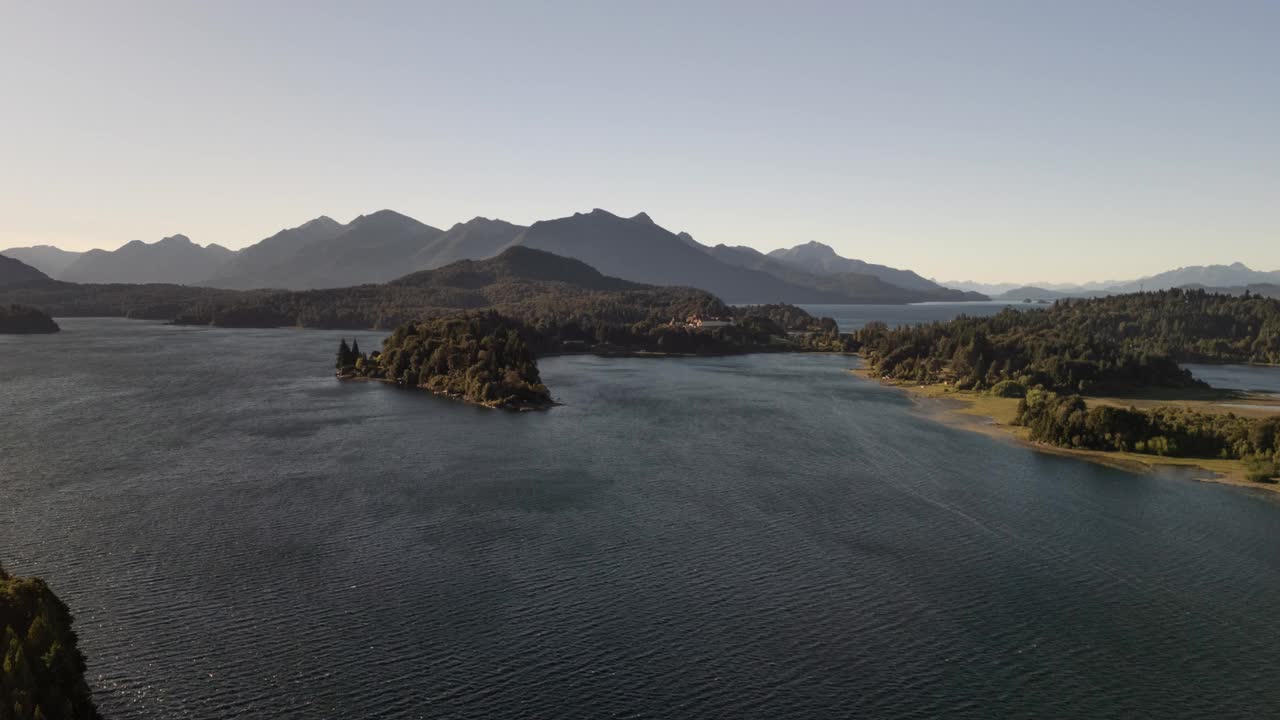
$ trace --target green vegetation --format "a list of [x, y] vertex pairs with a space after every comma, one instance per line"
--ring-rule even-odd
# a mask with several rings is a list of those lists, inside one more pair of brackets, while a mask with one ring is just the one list
[[358, 345], [350, 347], [342, 340], [337, 355], [337, 371], [340, 377], [361, 377], [382, 380], [406, 387], [417, 387], [490, 407], [519, 410], [542, 408], [552, 405], [549, 392], [541, 382], [534, 356], [524, 338], [529, 332], [520, 322], [491, 311], [408, 324], [400, 327], [385, 340], [381, 351], [368, 356], [359, 351]]
[[1019, 404], [1015, 423], [1029, 428], [1030, 439], [1063, 447], [1107, 451], [1143, 453], [1160, 456], [1246, 460], [1250, 480], [1264, 481], [1280, 475], [1280, 416], [1259, 419], [1240, 417], [1233, 414], [1204, 413], [1177, 407], [1157, 407], [1147, 411], [1101, 405], [1089, 407], [1079, 395], [1062, 395], [1042, 390], [1031, 390]]
[[1038, 386], [1064, 393], [1126, 392], [1143, 386], [1190, 387], [1199, 384], [1177, 362], [1280, 362], [1280, 301], [1255, 296], [1233, 297], [1196, 291], [1170, 290], [1085, 300], [1060, 300], [1049, 308], [1021, 311], [1009, 309], [989, 318], [961, 317], [949, 322], [891, 329], [880, 323], [870, 324], [856, 334], [856, 342], [877, 374], [894, 379], [928, 383], [949, 382], [966, 389], [989, 389], [1009, 379], [1029, 388]]
[[35, 308], [19, 305], [0, 305], [0, 334], [34, 334], [59, 332], [60, 328], [47, 314]]
[[71, 629], [72, 617], [68, 609], [40, 579], [13, 577], [0, 568], [0, 654], [2, 658], [0, 677], [0, 720], [95, 720], [99, 717], [84, 677], [85, 661], [78, 649], [76, 635]]

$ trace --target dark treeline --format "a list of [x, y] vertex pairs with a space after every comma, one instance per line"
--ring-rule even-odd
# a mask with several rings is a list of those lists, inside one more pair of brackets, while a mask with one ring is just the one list
[[40, 579], [12, 577], [0, 567], [0, 668], [0, 720], [95, 720], [99, 717], [84, 677], [85, 661], [78, 648], [70, 611]]
[[1142, 386], [1189, 386], [1196, 382], [1176, 364], [1188, 361], [1280, 362], [1280, 301], [1252, 296], [1233, 297], [1196, 291], [1171, 290], [1084, 300], [1060, 300], [1049, 308], [1021, 311], [1009, 309], [989, 318], [961, 317], [949, 322], [891, 329], [880, 323], [869, 324], [855, 335], [857, 343], [877, 373], [896, 379], [923, 382], [953, 382], [960, 388], [987, 389], [1006, 381], [1025, 387], [1038, 386], [1065, 393], [1122, 391]]
[[1250, 479], [1261, 481], [1280, 475], [1280, 416], [1257, 419], [1228, 414], [1204, 413], [1176, 407], [1161, 407], [1146, 411], [1101, 405], [1089, 407], [1081, 396], [1032, 390], [1019, 404], [1016, 423], [1029, 429], [1031, 439], [1065, 447], [1107, 451], [1135, 452], [1174, 457], [1217, 458], [1246, 460]]
[[60, 328], [49, 315], [35, 308], [19, 305], [0, 305], [0, 334], [30, 334], [53, 333], [59, 332]]
[[520, 322], [491, 311], [405, 324], [384, 340], [381, 350], [368, 355], [342, 341], [337, 354], [337, 372], [342, 377], [361, 377], [383, 380], [403, 386], [421, 388], [488, 406], [510, 409], [546, 407], [551, 403], [549, 392], [542, 383], [533, 353], [525, 339], [531, 332]]
[[170, 321], [197, 308], [225, 307], [271, 293], [262, 291], [245, 292], [188, 286], [161, 284], [81, 284], [53, 281], [48, 281], [38, 286], [0, 289], [0, 304], [17, 303], [36, 307], [55, 317], [122, 317], [136, 319]]

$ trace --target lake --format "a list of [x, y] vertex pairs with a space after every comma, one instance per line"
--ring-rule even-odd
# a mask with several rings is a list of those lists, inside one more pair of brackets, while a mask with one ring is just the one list
[[1280, 393], [1280, 367], [1232, 364], [1215, 365], [1209, 364], [1183, 364], [1182, 366], [1192, 372], [1193, 376], [1206, 382], [1216, 388], [1275, 394]]
[[[122, 320], [64, 319], [58, 336], [0, 337], [0, 395], [6, 407], [0, 439], [0, 558], [13, 572], [42, 575], [74, 610], [97, 701], [110, 718], [827, 718], [1254, 718], [1279, 716], [1280, 503], [1261, 492], [1195, 482], [1184, 474], [1139, 475], [1033, 451], [932, 422], [900, 393], [846, 373], [851, 358], [816, 355], [763, 355], [685, 360], [555, 357], [540, 362], [544, 379], [563, 405], [545, 413], [505, 414], [377, 384], [341, 383], [330, 377], [339, 332], [186, 328]], [[362, 347], [376, 347], [378, 333], [358, 334]]]
[[884, 322], [891, 327], [952, 320], [962, 314], [977, 317], [992, 316], [1007, 308], [1026, 309], [1046, 306], [1004, 301], [982, 301], [978, 302], [938, 302], [890, 305], [833, 305], [813, 304], [801, 306], [815, 316], [833, 317], [842, 332], [852, 332], [874, 321]]

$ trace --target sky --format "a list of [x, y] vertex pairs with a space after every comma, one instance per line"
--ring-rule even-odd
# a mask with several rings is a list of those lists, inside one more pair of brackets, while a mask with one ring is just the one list
[[199, 243], [239, 248], [322, 214], [343, 220], [388, 207], [442, 228], [481, 215], [524, 224], [599, 207], [627, 216], [646, 210], [659, 224], [702, 241], [769, 249], [817, 240], [845, 255], [951, 280], [1069, 282], [1143, 276], [1181, 265], [1243, 262], [1257, 269], [1280, 270], [1280, 2], [762, 2], [245, 2], [0, 0], [0, 247], [48, 243], [71, 249], [108, 248], [182, 232]]

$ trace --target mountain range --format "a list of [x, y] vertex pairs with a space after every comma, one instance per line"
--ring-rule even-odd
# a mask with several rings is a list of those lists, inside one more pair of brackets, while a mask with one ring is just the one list
[[1050, 300], [1069, 297], [1086, 297], [1178, 288], [1203, 288], [1242, 291], [1249, 286], [1267, 286], [1280, 284], [1280, 271], [1256, 271], [1237, 261], [1229, 265], [1188, 266], [1128, 281], [1110, 281], [1079, 284], [1031, 283], [1020, 285], [1011, 283], [999, 284], [986, 284], [963, 281], [946, 283], [951, 287], [962, 288], [984, 293], [998, 300]]
[[232, 251], [219, 245], [199, 246], [184, 235], [176, 234], [151, 244], [136, 240], [128, 243], [115, 251], [91, 250], [82, 254], [56, 274], [57, 278], [68, 282], [91, 283], [167, 283], [189, 285], [205, 281], [236, 254]]
[[904, 303], [928, 301], [1013, 300], [1049, 300], [1189, 286], [1227, 289], [1280, 285], [1280, 271], [1260, 272], [1241, 264], [1184, 267], [1135, 280], [1070, 284], [937, 282], [910, 271], [843, 257], [827, 244], [809, 242], [764, 253], [746, 246], [704, 245], [685, 232], [671, 232], [642, 212], [627, 218], [600, 209], [523, 226], [481, 216], [442, 230], [388, 209], [359, 216], [345, 225], [325, 215], [277, 233], [237, 252], [217, 245], [199, 246], [181, 234], [150, 244], [135, 240], [114, 251], [69, 252], [47, 245], [8, 249], [0, 254], [18, 259], [58, 280], [85, 283], [159, 283], [241, 290], [266, 288], [296, 290], [331, 288], [390, 281], [412, 272], [445, 266], [458, 260], [491, 258], [515, 245], [535, 248], [582, 261], [610, 276], [647, 284], [704, 288], [731, 303], [783, 302], [798, 303]]
[[697, 287], [712, 292], [729, 302], [882, 303], [984, 299], [981, 295], [946, 289], [911, 272], [839, 257], [830, 247], [812, 242], [772, 257], [746, 247], [703, 246], [686, 233], [672, 233], [643, 213], [627, 218], [600, 209], [523, 226], [481, 216], [443, 231], [391, 210], [380, 210], [343, 224], [324, 216], [279, 232], [236, 253], [216, 245], [201, 247], [180, 234], [150, 245], [136, 240], [115, 251], [92, 250], [74, 257], [55, 248], [18, 248], [13, 251], [58, 280], [86, 283], [165, 283], [241, 290], [263, 288], [295, 290], [331, 288], [389, 281], [415, 271], [437, 268], [462, 259], [485, 259], [515, 246], [535, 248], [582, 261], [608, 275], [652, 285]]

